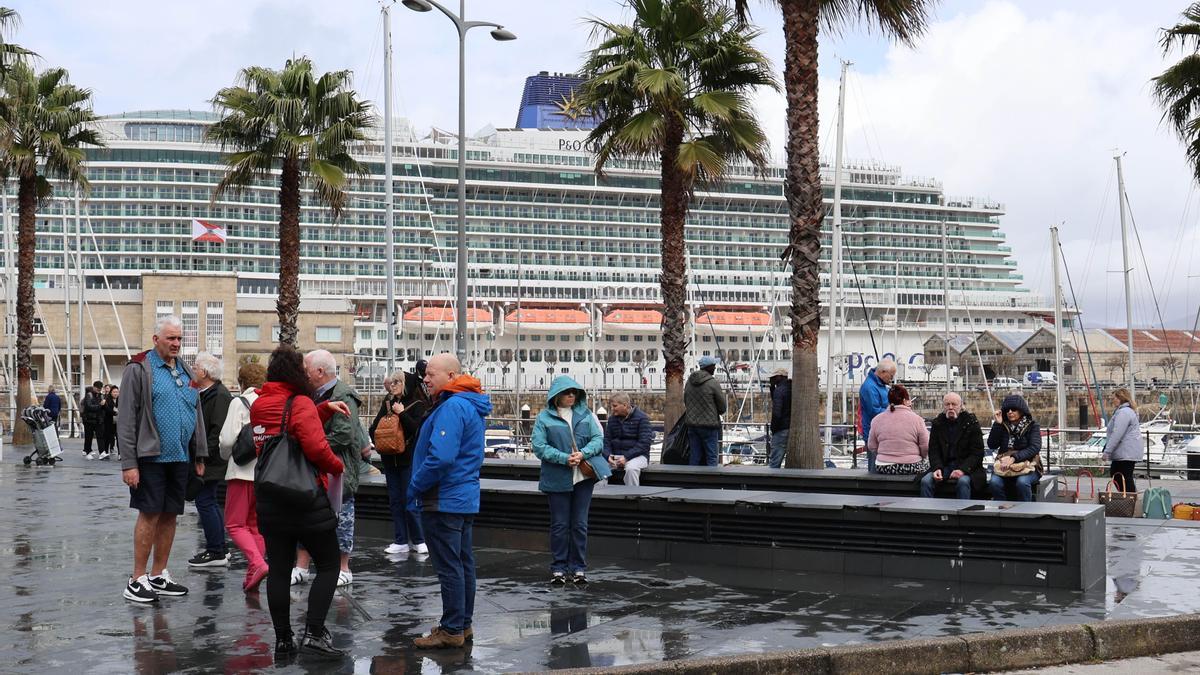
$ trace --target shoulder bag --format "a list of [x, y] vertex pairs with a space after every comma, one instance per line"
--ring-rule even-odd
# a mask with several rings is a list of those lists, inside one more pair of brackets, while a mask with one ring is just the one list
[[[1105, 491], [1099, 493], [1099, 502], [1105, 506], [1105, 517], [1120, 517], [1129, 518], [1134, 517], [1137, 493], [1126, 491], [1124, 478], [1122, 474], [1117, 474], [1106, 484]], [[1120, 490], [1114, 492], [1111, 488], [1115, 486]]]
[[[249, 422], [242, 426], [234, 443], [231, 453], [231, 457], [237, 466], [244, 466], [257, 458], [257, 450], [252, 429], [253, 425]], [[238, 400], [242, 402], [248, 413], [250, 409], [250, 405], [247, 401], [244, 396], [237, 396]]]
[[279, 433], [265, 440], [255, 470], [256, 493], [260, 496], [297, 509], [306, 509], [312, 506], [320, 496], [322, 489], [317, 476], [317, 471], [304, 454], [298, 441], [287, 433], [291, 408], [295, 395], [288, 399], [283, 412]]
[[394, 414], [390, 409], [391, 403], [388, 403], [388, 411], [376, 426], [373, 442], [380, 455], [399, 455], [404, 453], [406, 449], [406, 441], [403, 429], [398, 415]]

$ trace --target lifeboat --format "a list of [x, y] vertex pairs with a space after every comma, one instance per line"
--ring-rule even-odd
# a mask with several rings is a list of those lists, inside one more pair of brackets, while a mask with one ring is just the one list
[[771, 327], [771, 315], [765, 312], [720, 310], [704, 310], [697, 315], [695, 328], [698, 334], [705, 333], [711, 331], [721, 335], [759, 335], [767, 333]]
[[[418, 330], [423, 325], [425, 329], [435, 331], [454, 330], [456, 323], [456, 317], [455, 308], [448, 306], [420, 306], [409, 309], [403, 314], [404, 327], [409, 330]], [[474, 307], [469, 307], [467, 311], [467, 330], [485, 330], [492, 327], [492, 316], [490, 311], [484, 308]]]
[[609, 312], [603, 318], [605, 332], [619, 334], [631, 333], [646, 334], [661, 334], [662, 313], [658, 311], [642, 309], [617, 309]]
[[557, 333], [572, 334], [586, 333], [592, 325], [587, 312], [577, 309], [562, 309], [522, 308], [508, 313], [505, 317], [506, 333], [513, 333], [519, 323], [521, 332]]

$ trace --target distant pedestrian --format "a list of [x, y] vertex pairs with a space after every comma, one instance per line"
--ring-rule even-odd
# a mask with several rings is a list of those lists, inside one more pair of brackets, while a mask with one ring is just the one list
[[[364, 458], [370, 453], [370, 441], [358, 418], [362, 399], [350, 386], [338, 378], [336, 362], [332, 354], [325, 349], [311, 351], [304, 356], [304, 365], [315, 403], [340, 402], [349, 407], [349, 416], [335, 415], [326, 419], [323, 425], [329, 445], [343, 463], [341, 503], [336, 531], [340, 554], [340, 568], [336, 586], [349, 585], [354, 581], [349, 562], [355, 540], [355, 494], [358, 488]], [[291, 577], [292, 585], [308, 581], [309, 554], [304, 550], [300, 550]]]
[[[882, 359], [876, 367], [869, 372], [859, 390], [859, 405], [860, 425], [864, 444], [869, 443], [871, 426], [875, 417], [888, 409], [888, 389], [891, 384], [896, 372], [896, 363], [890, 359]], [[867, 452], [868, 472], [875, 472], [876, 454], [868, 447]]]
[[83, 455], [90, 460], [97, 459], [97, 451], [92, 446], [94, 439], [97, 443], [97, 450], [100, 444], [100, 429], [102, 421], [102, 402], [100, 390], [103, 386], [101, 382], [97, 382], [91, 386], [87, 387], [83, 396], [80, 400], [81, 419], [84, 432], [84, 440]]
[[220, 434], [230, 407], [232, 396], [221, 380], [223, 365], [219, 358], [207, 352], [201, 352], [195, 357], [193, 369], [195, 373], [205, 425], [206, 446], [208, 451], [202, 489], [195, 496], [195, 505], [205, 539], [205, 548], [194, 555], [187, 563], [192, 567], [223, 567], [228, 565], [227, 547], [225, 538], [224, 519], [216, 494], [226, 475], [227, 463], [220, 455]]
[[618, 392], [611, 395], [609, 402], [610, 413], [604, 430], [604, 452], [612, 471], [623, 471], [623, 484], [633, 486], [640, 486], [640, 473], [648, 466], [650, 449], [654, 439], [654, 434], [651, 421], [644, 411], [633, 405], [629, 395], [623, 392]]
[[473, 547], [473, 526], [480, 499], [480, 473], [484, 457], [486, 418], [492, 411], [491, 401], [476, 378], [461, 373], [461, 364], [452, 354], [442, 353], [430, 358], [424, 381], [434, 403], [422, 426], [414, 449], [413, 472], [408, 491], [409, 509], [420, 510], [424, 535], [440, 584], [443, 611], [439, 623], [426, 635], [413, 641], [418, 648], [453, 648], [473, 639], [473, 617], [476, 587], [476, 574]]
[[238, 370], [238, 378], [241, 394], [231, 400], [225, 422], [220, 432], [220, 455], [227, 463], [225, 476], [227, 483], [225, 501], [225, 526], [230, 538], [242, 553], [248, 564], [242, 588], [246, 593], [255, 591], [268, 572], [265, 542], [259, 529], [254, 488], [254, 474], [257, 458], [241, 466], [229, 459], [244, 427], [250, 423], [250, 409], [259, 396], [259, 390], [265, 382], [266, 369], [258, 363], [247, 363]]
[[[125, 599], [141, 603], [157, 602], [160, 596], [180, 596], [188, 594], [187, 588], [173, 581], [166, 568], [175, 536], [177, 516], [183, 512], [186, 487], [194, 461], [196, 472], [202, 476], [207, 449], [198, 392], [192, 385], [194, 378], [186, 363], [179, 356], [182, 339], [182, 322], [171, 314], [156, 321], [153, 339], [154, 348], [135, 355], [122, 372], [123, 403], [117, 414], [118, 447], [123, 481], [130, 489], [130, 507], [139, 511], [134, 532], [133, 571], [124, 592]], [[153, 562], [147, 566], [153, 551]]]
[[[339, 521], [323, 488], [316, 501], [304, 508], [278, 501], [267, 493], [257, 495], [256, 505], [258, 522], [265, 540], [269, 569], [267, 581], [268, 603], [276, 637], [275, 654], [277, 663], [295, 655], [298, 650], [320, 656], [340, 659], [346, 652], [332, 646], [332, 636], [324, 624], [338, 581], [339, 553], [336, 529]], [[253, 426], [257, 453], [261, 456], [264, 442], [271, 437], [285, 433], [299, 445], [291, 451], [300, 451], [317, 470], [321, 487], [328, 488], [327, 475], [339, 475], [344, 471], [342, 462], [330, 447], [320, 418], [332, 414], [328, 406], [316, 407], [310, 395], [312, 391], [301, 355], [291, 345], [281, 344], [272, 354], [268, 363], [267, 380], [251, 408], [250, 421]], [[305, 630], [297, 646], [291, 626], [289, 577], [294, 567], [298, 546], [303, 546], [315, 562], [316, 572], [309, 590]]]
[[[413, 372], [396, 371], [386, 378], [384, 385], [389, 394], [384, 398], [377, 414], [369, 429], [369, 433], [380, 455], [388, 491], [388, 500], [393, 523], [393, 541], [385, 549], [386, 553], [396, 555], [408, 554], [413, 547], [419, 555], [428, 553], [417, 514], [407, 509], [407, 491], [412, 472], [413, 451], [423, 420], [429, 409], [429, 400], [423, 380], [427, 363], [422, 360], [417, 362]], [[404, 446], [399, 450], [381, 448], [376, 440], [376, 430], [388, 415], [393, 415], [403, 435]]]
[[792, 403], [792, 381], [786, 369], [780, 368], [773, 372], [769, 379], [771, 406], [771, 415], [769, 424], [770, 436], [770, 450], [768, 464], [769, 468], [781, 468], [786, 454], [788, 437], [790, 430], [790, 419]]
[[984, 455], [984, 446], [981, 428], [975, 415], [963, 409], [962, 397], [952, 391], [943, 397], [943, 412], [932, 421], [929, 438], [929, 457], [930, 471], [921, 479], [921, 493], [923, 497], [935, 497], [936, 485], [945, 482], [955, 485], [957, 499], [970, 499], [973, 495], [982, 493], [987, 480], [986, 470], [983, 465]]
[[1004, 398], [1000, 410], [995, 413], [994, 420], [987, 441], [987, 446], [996, 452], [996, 459], [989, 485], [993, 498], [999, 500], [1008, 500], [1010, 491], [1015, 490], [1018, 501], [1033, 501], [1032, 488], [1040, 479], [1042, 466], [1040, 456], [1041, 445], [1040, 426], [1032, 417], [1027, 404], [1023, 397], [1014, 394]]
[[113, 449], [116, 444], [116, 416], [119, 410], [119, 403], [120, 387], [111, 385], [107, 393], [103, 398], [102, 405], [99, 460], [108, 460]]
[[714, 375], [717, 364], [717, 360], [710, 356], [703, 356], [699, 359], [698, 368], [689, 378], [684, 389], [685, 421], [688, 426], [688, 436], [690, 452], [690, 465], [700, 465], [717, 466], [719, 462], [719, 451], [721, 432], [721, 421], [727, 407], [726, 395]]
[[1130, 391], [1125, 388], [1118, 388], [1112, 393], [1111, 402], [1115, 407], [1106, 425], [1106, 433], [1107, 437], [1102, 456], [1103, 461], [1111, 461], [1110, 476], [1122, 475], [1125, 491], [1137, 493], [1134, 478], [1135, 464], [1143, 458], [1145, 440], [1141, 434], [1139, 420]]
[[904, 385], [896, 384], [888, 391], [889, 409], [874, 418], [871, 428], [871, 435], [868, 441], [868, 449], [876, 453], [877, 457], [875, 471], [881, 474], [906, 475], [922, 475], [929, 471], [929, 463], [927, 459], [929, 443], [929, 433], [922, 418], [911, 409], [911, 399]]
[[[569, 576], [575, 584], [586, 584], [586, 554], [589, 510], [595, 483], [612, 475], [607, 463], [593, 460], [604, 451], [604, 433], [596, 424], [586, 401], [586, 392], [576, 381], [566, 375], [554, 378], [547, 394], [547, 404], [535, 420], [531, 440], [532, 451], [541, 461], [539, 489], [548, 496], [550, 515], [551, 584], [565, 584]], [[594, 476], [587, 476], [581, 467], [586, 463]]]
[[44, 398], [43, 405], [47, 410], [54, 421], [55, 426], [58, 427], [62, 403], [54, 385], [50, 385]]

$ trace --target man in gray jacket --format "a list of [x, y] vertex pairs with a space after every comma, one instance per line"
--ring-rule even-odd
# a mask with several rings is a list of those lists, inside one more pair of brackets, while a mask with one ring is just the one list
[[[134, 566], [123, 597], [139, 604], [157, 602], [160, 596], [183, 596], [189, 590], [172, 580], [166, 568], [175, 535], [177, 515], [183, 512], [186, 488], [193, 464], [198, 475], [203, 475], [203, 460], [208, 454], [203, 419], [193, 375], [178, 354], [182, 343], [182, 325], [179, 317], [167, 316], [157, 320], [153, 337], [154, 348], [135, 355], [123, 370], [121, 384], [122, 396], [116, 426], [123, 481], [130, 489], [130, 507], [138, 511], [134, 534]], [[153, 549], [153, 565], [146, 569]]]
[[710, 356], [702, 356], [698, 362], [699, 369], [690, 376], [684, 388], [685, 421], [688, 426], [688, 436], [690, 451], [690, 465], [700, 465], [717, 466], [721, 427], [721, 417], [726, 411], [727, 403], [725, 393], [714, 376], [717, 360]]

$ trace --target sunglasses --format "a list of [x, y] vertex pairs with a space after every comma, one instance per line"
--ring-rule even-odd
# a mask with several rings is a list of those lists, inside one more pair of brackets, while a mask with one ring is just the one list
[[178, 370], [172, 367], [171, 373], [178, 387], [182, 388], [184, 385]]

